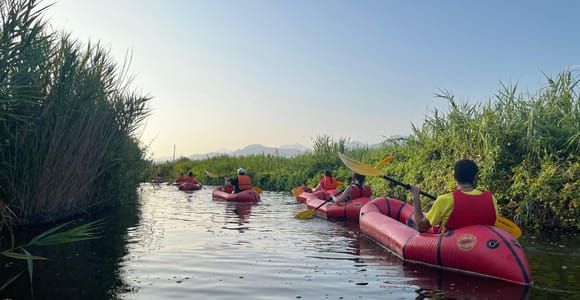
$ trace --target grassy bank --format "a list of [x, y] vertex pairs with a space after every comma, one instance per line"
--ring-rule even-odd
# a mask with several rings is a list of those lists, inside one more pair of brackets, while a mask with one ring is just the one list
[[45, 223], [116, 205], [134, 195], [141, 171], [145, 166], [143, 153], [134, 134], [138, 125], [148, 114], [147, 103], [149, 99], [131, 90], [126, 65], [117, 65], [106, 50], [97, 43], [84, 44], [71, 38], [68, 34], [52, 32], [41, 16], [44, 9], [35, 1], [0, 1], [0, 162], [2, 171], [0, 175], [0, 210], [2, 225]]
[[[337, 157], [336, 152], [342, 152], [372, 165], [385, 156], [391, 154], [396, 156], [396, 160], [384, 168], [385, 173], [406, 182], [420, 185], [424, 190], [436, 194], [447, 192], [455, 187], [451, 171], [454, 161], [461, 158], [473, 158], [480, 166], [479, 186], [493, 191], [501, 207], [502, 214], [529, 228], [548, 230], [553, 229], [580, 230], [580, 164], [578, 160], [580, 148], [580, 111], [577, 81], [571, 73], [565, 72], [554, 78], [547, 78], [547, 84], [535, 94], [519, 93], [515, 87], [502, 86], [495, 98], [478, 105], [459, 104], [451, 94], [438, 95], [449, 102], [449, 108], [446, 112], [435, 111], [427, 117], [423, 124], [413, 127], [412, 134], [405, 138], [385, 141], [382, 148], [374, 149], [345, 149], [345, 140], [334, 141], [324, 135], [314, 141], [314, 151], [292, 158], [263, 155], [240, 157], [221, 156], [198, 161], [184, 159], [154, 166], [149, 170], [149, 176], [156, 174], [173, 178], [191, 169], [206, 183], [222, 184], [204, 175], [205, 169], [216, 173], [233, 175], [236, 169], [241, 166], [247, 169], [261, 188], [287, 191], [305, 181], [313, 186], [326, 168], [336, 171], [341, 180], [345, 181], [349, 174]], [[375, 179], [370, 181], [376, 195], [389, 195], [399, 198], [406, 198], [409, 194], [400, 188], [387, 185], [384, 181]]]

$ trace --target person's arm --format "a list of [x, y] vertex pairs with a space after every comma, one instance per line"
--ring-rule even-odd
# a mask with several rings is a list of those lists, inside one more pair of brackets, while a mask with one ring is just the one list
[[313, 192], [318, 191], [322, 189], [321, 183], [320, 183], [314, 188], [313, 188], [312, 192], [313, 190]]
[[340, 195], [336, 196], [331, 196], [335, 203], [342, 203], [346, 201], [350, 195], [352, 187], [349, 185]]
[[429, 222], [424, 216], [421, 206], [420, 197], [420, 193], [421, 191], [419, 187], [413, 186], [411, 187], [411, 191], [413, 198], [414, 212], [416, 227], [417, 231], [421, 233], [427, 232], [431, 226]]

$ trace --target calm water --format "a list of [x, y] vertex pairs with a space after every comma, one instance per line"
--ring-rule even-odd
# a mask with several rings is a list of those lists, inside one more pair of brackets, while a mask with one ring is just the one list
[[[52, 260], [35, 264], [33, 291], [36, 299], [207, 299], [421, 299], [425, 298], [496, 299], [560, 299], [580, 298], [580, 240], [577, 236], [553, 238], [528, 237], [521, 240], [526, 247], [536, 286], [527, 289], [519, 286], [404, 263], [359, 233], [357, 225], [321, 220], [295, 220], [292, 215], [306, 208], [287, 194], [264, 192], [261, 204], [241, 205], [211, 201], [211, 188], [187, 194], [167, 185], [157, 190], [145, 184], [140, 191], [140, 207], [122, 209], [107, 217], [102, 239], [46, 249], [32, 249], [34, 254], [47, 256]], [[23, 276], [1, 293], [2, 298], [27, 299], [32, 297], [27, 278]], [[24, 268], [23, 263], [3, 263], [2, 280]]]

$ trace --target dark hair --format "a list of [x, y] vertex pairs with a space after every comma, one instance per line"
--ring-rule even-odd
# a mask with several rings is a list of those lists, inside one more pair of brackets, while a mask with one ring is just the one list
[[475, 185], [475, 179], [478, 172], [478, 167], [474, 161], [469, 159], [462, 159], [455, 162], [454, 168], [454, 177], [457, 182], [461, 184], [467, 183]]
[[189, 178], [190, 177], [194, 176], [193, 172], [191, 170], [188, 174]]
[[353, 176], [354, 181], [359, 185], [362, 187], [363, 183], [364, 185], [365, 176], [357, 173], [354, 173]]
[[332, 177], [332, 172], [329, 170], [327, 170], [324, 172], [324, 176]]

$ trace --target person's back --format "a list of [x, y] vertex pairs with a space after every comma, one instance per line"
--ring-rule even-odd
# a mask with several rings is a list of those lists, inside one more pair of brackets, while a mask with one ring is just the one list
[[336, 178], [332, 176], [332, 172], [329, 170], [325, 170], [323, 176], [316, 187], [314, 187], [313, 191], [326, 191], [335, 190], [338, 186], [338, 182]]
[[456, 229], [472, 225], [494, 225], [497, 217], [497, 204], [491, 192], [487, 191], [481, 191], [474, 188], [478, 170], [478, 168], [474, 161], [464, 159], [456, 162], [454, 169], [454, 176], [458, 184], [458, 188], [452, 192], [440, 196], [436, 199], [428, 213], [424, 218], [420, 207], [419, 194], [421, 190], [416, 187], [412, 188], [415, 207], [415, 215], [419, 216], [417, 224], [418, 231], [423, 232], [427, 231], [431, 226], [441, 225], [441, 232], [452, 229]]
[[196, 177], [193, 173], [194, 172], [189, 172], [188, 176], [183, 179], [182, 182], [185, 183], [191, 183], [196, 184], [198, 183]]
[[226, 183], [230, 183], [234, 188], [234, 193], [238, 193], [242, 191], [252, 189], [252, 181], [250, 176], [246, 175], [245, 169], [243, 168], [239, 168], [237, 172], [237, 174], [236, 178], [229, 179], [229, 181], [226, 177]]
[[332, 175], [331, 171], [327, 170], [325, 172], [323, 177], [319, 183], [320, 187], [323, 191], [335, 190], [338, 187], [336, 178], [332, 177]]
[[236, 193], [237, 192], [244, 191], [244, 190], [248, 190], [252, 189], [252, 181], [250, 176], [243, 174], [241, 174], [237, 176], [237, 180], [238, 184], [236, 185], [237, 189]]

